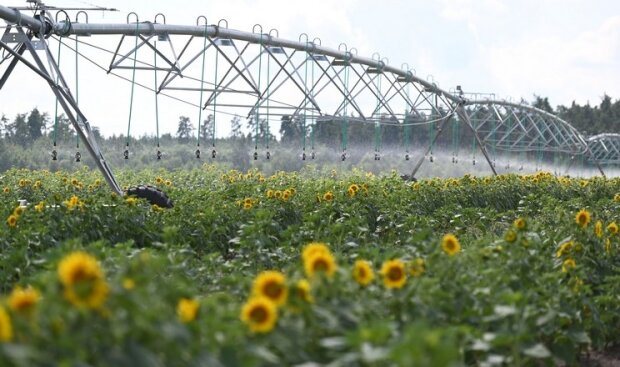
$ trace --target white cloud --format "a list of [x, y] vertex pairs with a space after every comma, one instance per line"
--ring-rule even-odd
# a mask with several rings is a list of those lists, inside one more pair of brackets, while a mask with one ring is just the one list
[[543, 37], [529, 41], [486, 48], [486, 67], [502, 93], [530, 99], [532, 94], [536, 93], [552, 97], [552, 102], [558, 104], [567, 104], [574, 100], [584, 104], [587, 100], [597, 103], [596, 97], [606, 92], [614, 96], [620, 95], [620, 74], [618, 67], [620, 60], [620, 17], [616, 16], [608, 19], [596, 29], [583, 31], [579, 36], [571, 39], [558, 35]]

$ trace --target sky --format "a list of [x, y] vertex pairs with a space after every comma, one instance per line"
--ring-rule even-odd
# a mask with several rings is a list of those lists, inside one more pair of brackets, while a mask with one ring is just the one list
[[[449, 90], [460, 84], [465, 92], [494, 93], [496, 97], [517, 101], [524, 99], [530, 101], [537, 95], [549, 98], [552, 106], [569, 105], [573, 102], [597, 105], [605, 93], [616, 99], [620, 99], [620, 0], [428, 0], [424, 1], [386, 0], [322, 0], [302, 1], [284, 0], [170, 1], [64, 0], [47, 4], [61, 6], [84, 6], [88, 4], [118, 8], [118, 13], [91, 13], [89, 22], [124, 23], [128, 12], [135, 11], [142, 20], [152, 20], [156, 12], [166, 14], [167, 23], [194, 25], [198, 15], [205, 15], [212, 24], [223, 18], [228, 20], [230, 28], [249, 31], [258, 22], [265, 30], [276, 28], [281, 38], [297, 40], [302, 32], [321, 39], [323, 45], [335, 48], [342, 42], [357, 49], [359, 54], [370, 57], [375, 52], [388, 59], [390, 65], [397, 66], [407, 63], [419, 77], [436, 82], [442, 89]], [[104, 135], [121, 134], [127, 127], [128, 83], [113, 82], [101, 71], [83, 65], [80, 103], [93, 125], [100, 127]], [[11, 118], [35, 107], [54, 115], [54, 99], [48, 87], [21, 66], [0, 93], [0, 112]], [[152, 105], [147, 102], [148, 96], [138, 96], [136, 102], [134, 133], [153, 133]], [[162, 132], [175, 131], [179, 114], [191, 114], [187, 106], [164, 102]], [[13, 0], [0, 0], [0, 4], [7, 6], [23, 6], [25, 2]]]

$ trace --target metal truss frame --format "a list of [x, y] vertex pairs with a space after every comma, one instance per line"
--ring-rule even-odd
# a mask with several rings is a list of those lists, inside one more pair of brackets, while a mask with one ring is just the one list
[[[207, 109], [233, 109], [250, 118], [266, 118], [286, 115], [316, 123], [320, 121], [347, 120], [360, 123], [414, 125], [433, 124], [437, 134], [424, 150], [426, 156], [453, 116], [472, 132], [478, 146], [494, 174], [495, 168], [487, 152], [489, 148], [512, 152], [537, 151], [566, 153], [572, 156], [587, 155], [604, 175], [599, 163], [608, 164], [620, 158], [620, 138], [610, 136], [588, 141], [567, 122], [558, 117], [530, 106], [492, 99], [474, 100], [443, 90], [436, 84], [418, 77], [412, 70], [390, 66], [379, 57], [368, 58], [357, 55], [357, 51], [342, 44], [336, 49], [325, 47], [317, 40], [309, 41], [307, 36], [296, 41], [280, 38], [275, 29], [266, 34], [258, 24], [251, 32], [230, 29], [222, 24], [208, 25], [205, 17], [198, 17], [195, 25], [171, 25], [154, 22], [139, 22], [137, 15], [131, 13], [126, 24], [96, 24], [54, 20], [43, 9], [37, 17], [30, 17], [15, 9], [0, 6], [0, 18], [9, 23], [0, 46], [14, 56], [0, 81], [0, 90], [18, 62], [22, 62], [47, 81], [115, 192], [120, 190], [91, 134], [89, 124], [74, 100], [49, 49], [49, 38], [113, 35], [121, 36], [106, 71], [165, 72], [156, 93], [193, 92], [208, 93], [200, 108]], [[207, 80], [194, 70], [207, 55], [215, 59], [215, 66], [209, 65], [216, 77]], [[138, 51], [149, 49], [160, 62], [151, 63], [138, 59]], [[37, 47], [44, 50], [50, 69], [46, 68], [37, 53]], [[416, 174], [424, 160], [424, 155], [415, 164], [412, 175]], [[37, 65], [28, 62], [23, 54], [27, 50]], [[169, 43], [167, 48], [157, 47], [156, 41]], [[136, 42], [125, 42], [133, 37]], [[12, 49], [7, 43], [16, 43]], [[136, 21], [130, 22], [132, 14]]]

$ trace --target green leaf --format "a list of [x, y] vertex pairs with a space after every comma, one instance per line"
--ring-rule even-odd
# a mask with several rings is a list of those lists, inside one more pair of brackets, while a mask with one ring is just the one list
[[539, 343], [537, 344], [524, 350], [523, 353], [524, 354], [530, 357], [541, 359], [548, 358], [551, 356], [551, 353], [543, 344]]

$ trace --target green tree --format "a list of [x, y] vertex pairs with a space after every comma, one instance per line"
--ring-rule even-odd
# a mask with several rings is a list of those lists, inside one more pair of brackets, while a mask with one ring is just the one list
[[30, 113], [28, 117], [27, 122], [28, 131], [27, 133], [29, 141], [33, 141], [43, 136], [43, 130], [46, 128], [48, 120], [49, 119], [47, 113], [40, 114], [38, 108], [34, 108]]
[[16, 142], [21, 145], [25, 145], [30, 141], [29, 136], [29, 129], [27, 124], [26, 119], [27, 114], [17, 114], [15, 119], [12, 124], [12, 137], [14, 137]]
[[188, 142], [190, 139], [192, 135], [194, 128], [191, 123], [189, 117], [184, 116], [180, 116], [179, 119], [177, 133], [176, 135], [179, 140], [183, 142]]

